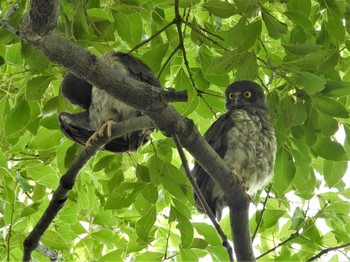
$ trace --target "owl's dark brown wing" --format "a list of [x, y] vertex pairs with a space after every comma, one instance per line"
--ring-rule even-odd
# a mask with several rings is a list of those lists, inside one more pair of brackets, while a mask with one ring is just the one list
[[69, 72], [70, 73], [67, 73], [63, 80], [61, 87], [61, 91], [64, 97], [65, 97], [73, 104], [78, 105], [86, 110], [88, 110], [91, 103], [91, 101], [92, 85], [86, 81], [77, 77], [73, 74]]
[[[221, 197], [217, 197], [218, 194], [217, 191], [221, 191], [218, 186], [214, 181], [198, 163], [196, 162], [192, 171], [192, 175], [195, 177], [197, 184], [201, 190], [202, 193], [213, 213], [215, 215], [220, 219], [221, 217], [221, 211], [224, 205], [223, 198]], [[230, 117], [230, 113], [226, 113], [214, 122], [207, 131], [204, 136], [206, 140], [213, 148], [218, 154], [223, 159], [227, 150], [228, 143], [227, 138], [227, 134], [234, 124]], [[195, 194], [196, 205], [200, 212], [204, 212], [201, 202]]]
[[[61, 129], [65, 136], [71, 140], [85, 147], [87, 141], [95, 132], [89, 127], [88, 112], [86, 111], [74, 114], [64, 112], [60, 113], [59, 117], [59, 121]], [[144, 144], [149, 141], [149, 134], [133, 132], [129, 137], [120, 137], [112, 140], [112, 141], [105, 145], [103, 149], [112, 152], [120, 153], [121, 152], [134, 151]]]
[[160, 87], [160, 91], [162, 89], [158, 79], [154, 76], [150, 68], [141, 60], [140, 59], [135, 57], [128, 53], [120, 52], [115, 52], [114, 54], [123, 65], [127, 68], [129, 73], [131, 77], [139, 81], [141, 81], [149, 84], [156, 87]]

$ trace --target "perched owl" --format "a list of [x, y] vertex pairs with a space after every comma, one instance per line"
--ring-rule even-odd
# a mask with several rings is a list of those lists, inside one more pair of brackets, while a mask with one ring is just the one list
[[[273, 125], [271, 125], [263, 91], [259, 85], [250, 81], [237, 81], [230, 85], [225, 91], [227, 112], [214, 122], [207, 131], [204, 136], [207, 141], [215, 150], [218, 154], [228, 165], [232, 171], [232, 174], [242, 178], [242, 186], [246, 189], [248, 194], [254, 194], [271, 180], [273, 176], [276, 151], [276, 142]], [[222, 210], [226, 205], [226, 201], [220, 188], [198, 163], [195, 163], [192, 173], [202, 193], [213, 213], [220, 221], [222, 214]], [[199, 199], [195, 196], [196, 205], [199, 211], [204, 212], [204, 211]]]
[[[136, 117], [141, 116], [141, 112], [113, 97], [82, 79], [77, 77], [71, 73], [68, 73], [63, 80], [61, 88], [62, 94], [72, 103], [78, 105], [87, 111], [76, 114], [72, 114], [64, 112], [59, 115], [59, 120], [61, 129], [68, 138], [84, 146], [88, 139], [104, 124], [109, 121], [119, 122]], [[124, 75], [128, 75], [137, 80], [142, 81], [162, 90], [161, 86], [158, 80], [152, 73], [149, 67], [139, 59], [127, 53], [119, 52], [112, 52], [103, 56], [102, 60]], [[103, 148], [109, 151], [118, 152], [134, 151], [147, 142], [153, 129], [144, 129], [127, 134], [113, 140]]]

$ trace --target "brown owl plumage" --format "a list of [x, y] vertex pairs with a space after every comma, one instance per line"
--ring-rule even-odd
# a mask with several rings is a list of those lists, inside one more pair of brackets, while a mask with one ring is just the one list
[[[60, 126], [63, 133], [70, 139], [81, 145], [85, 146], [89, 138], [105, 123], [111, 120], [115, 122], [119, 122], [136, 117], [141, 116], [141, 112], [106, 93], [106, 92], [77, 77], [73, 73], [68, 73], [63, 80], [61, 88], [62, 93], [71, 103], [81, 106], [85, 111], [75, 114], [64, 112], [60, 113], [59, 118]], [[104, 55], [101, 59], [116, 70], [123, 75], [127, 75], [135, 79], [149, 84], [161, 91], [162, 89], [158, 80], [153, 74], [150, 68], [139, 59], [127, 53], [121, 52], [111, 52]], [[149, 128], [132, 132], [121, 137], [116, 138], [104, 146], [104, 149], [113, 152], [120, 152], [135, 151], [149, 140], [153, 129]]]
[[[227, 87], [225, 94], [226, 96], [226, 105], [227, 112], [214, 122], [207, 131], [204, 136], [207, 141], [215, 150], [218, 154], [228, 165], [234, 175], [239, 175], [243, 180], [243, 186], [247, 191], [248, 194], [253, 194], [263, 187], [271, 180], [273, 176], [276, 148], [276, 141], [274, 133], [274, 129], [270, 121], [263, 91], [259, 85], [250, 81], [237, 81]], [[222, 210], [226, 205], [226, 201], [222, 190], [197, 162], [196, 162], [192, 172], [201, 191], [209, 206], [216, 217], [220, 220], [222, 215]], [[199, 211], [204, 212], [202, 205], [196, 195], [195, 197], [196, 204]]]

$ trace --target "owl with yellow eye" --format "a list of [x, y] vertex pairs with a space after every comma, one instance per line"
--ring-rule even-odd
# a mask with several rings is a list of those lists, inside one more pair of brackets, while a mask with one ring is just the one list
[[[207, 131], [204, 136], [207, 141], [232, 170], [232, 174], [240, 178], [243, 187], [250, 195], [254, 194], [270, 182], [273, 176], [276, 151], [276, 141], [273, 127], [270, 120], [265, 100], [265, 96], [261, 87], [256, 83], [249, 81], [236, 81], [227, 87], [225, 92], [226, 100], [225, 106], [228, 111], [214, 122]], [[223, 209], [227, 204], [223, 193], [221, 189], [199, 164], [196, 161], [192, 173], [203, 195], [212, 211], [216, 216], [219, 221], [221, 218]], [[199, 211], [204, 212], [202, 205], [196, 195], [195, 197], [196, 205]]]

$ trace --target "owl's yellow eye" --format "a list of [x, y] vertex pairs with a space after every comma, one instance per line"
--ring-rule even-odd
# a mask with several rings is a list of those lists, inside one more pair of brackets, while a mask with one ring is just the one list
[[248, 99], [249, 98], [253, 95], [252, 94], [250, 91], [245, 91], [243, 94], [244, 98]]
[[233, 93], [229, 93], [228, 98], [229, 96], [229, 99], [233, 100], [235, 98], [235, 94]]

